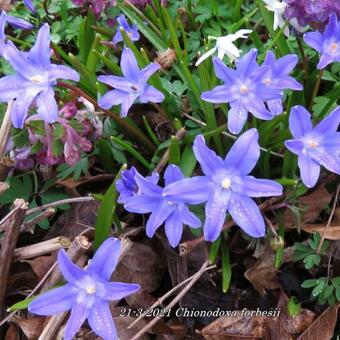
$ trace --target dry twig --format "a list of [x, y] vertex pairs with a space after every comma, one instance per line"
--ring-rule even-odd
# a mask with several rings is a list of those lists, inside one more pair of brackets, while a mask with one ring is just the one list
[[[128, 327], [128, 329], [132, 328], [135, 325], [148, 314], [148, 310], [152, 310], [159, 306], [160, 305], [170, 296], [181, 287], [188, 282], [190, 282], [196, 274], [194, 274], [181, 282], [174, 287], [161, 297], [152, 305], [141, 315], [131, 323]], [[202, 273], [211, 269], [216, 268], [216, 265], [213, 265], [206, 268], [205, 269]]]
[[57, 237], [49, 240], [26, 246], [15, 249], [13, 253], [13, 261], [20, 261], [32, 258], [47, 254], [60, 249], [69, 247], [71, 243], [69, 237], [60, 236], [62, 237]]
[[27, 211], [27, 215], [29, 215], [42, 210], [47, 209], [51, 207], [54, 207], [67, 204], [74, 203], [84, 202], [93, 201], [95, 200], [95, 198], [91, 196], [86, 196], [84, 197], [78, 197], [65, 199], [49, 203], [42, 206], [37, 207], [30, 209]]
[[9, 101], [7, 107], [1, 126], [0, 131], [0, 159], [2, 159], [4, 153], [9, 135], [11, 127], [11, 114], [13, 105], [13, 101]]
[[325, 239], [326, 233], [328, 229], [329, 228], [335, 211], [338, 201], [340, 190], [340, 184], [338, 184], [336, 191], [334, 200], [331, 212], [328, 220], [323, 232], [319, 245], [317, 249], [316, 254], [319, 254], [320, 251], [322, 246]]
[[13, 253], [16, 246], [17, 241], [20, 230], [20, 227], [23, 221], [28, 205], [23, 199], [17, 199], [14, 203], [14, 208], [15, 212], [11, 215], [9, 223], [4, 235], [1, 249], [0, 250], [0, 271], [1, 275], [0, 286], [0, 306], [3, 306], [8, 280], [12, 259]]
[[[166, 310], [169, 309], [173, 308], [182, 298], [198, 280], [201, 276], [206, 270], [207, 266], [208, 267], [209, 262], [208, 260], [204, 262], [202, 266], [198, 272], [194, 274], [189, 282], [185, 287], [165, 308]], [[131, 340], [136, 340], [140, 339], [142, 335], [143, 335], [151, 328], [160, 320], [162, 316], [157, 316], [138, 332]]]

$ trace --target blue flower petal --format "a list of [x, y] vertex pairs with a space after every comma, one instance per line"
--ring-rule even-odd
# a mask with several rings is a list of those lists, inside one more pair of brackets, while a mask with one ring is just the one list
[[120, 240], [116, 238], [111, 237], [106, 239], [97, 250], [94, 256], [87, 267], [86, 272], [97, 275], [99, 277], [103, 280], [108, 281], [116, 267], [120, 252], [121, 247]]
[[158, 207], [160, 203], [160, 201], [159, 197], [151, 197], [142, 195], [140, 196], [135, 196], [128, 198], [125, 202], [124, 207], [127, 211], [132, 212], [143, 214], [145, 213], [149, 213], [155, 211]]
[[193, 148], [193, 152], [194, 150], [195, 157], [200, 164], [201, 167], [204, 173], [208, 176], [212, 175], [217, 169], [220, 169], [224, 167], [223, 160], [212, 150], [207, 147], [203, 135], [197, 135], [194, 141]]
[[201, 226], [201, 222], [199, 218], [193, 213], [189, 210], [188, 206], [184, 204], [179, 204], [178, 208], [178, 212], [180, 216], [180, 218], [183, 223], [184, 224], [189, 226], [192, 228], [198, 228]]
[[131, 81], [136, 81], [138, 80], [140, 76], [140, 72], [141, 72], [138, 66], [137, 61], [131, 49], [125, 47], [122, 52], [120, 65], [123, 73], [124, 77]]
[[258, 207], [254, 201], [250, 198], [246, 196], [240, 195], [233, 193], [230, 199], [228, 209], [235, 223], [244, 231], [249, 235], [256, 238], [264, 236], [265, 232], [265, 227], [263, 218]]
[[208, 241], [213, 242], [217, 239], [221, 232], [224, 221], [225, 221], [228, 204], [230, 198], [231, 192], [230, 190], [224, 190], [215, 190], [211, 196], [206, 204], [205, 209], [205, 221], [203, 229], [204, 233], [204, 238]]
[[320, 165], [311, 158], [308, 154], [304, 154], [302, 153], [298, 158], [298, 164], [302, 181], [308, 188], [311, 188], [315, 186], [319, 177], [320, 171]]
[[90, 326], [93, 331], [101, 337], [106, 340], [110, 339], [114, 340], [118, 339], [116, 328], [114, 323], [108, 303], [99, 299], [97, 299], [89, 315], [88, 320]]
[[238, 171], [242, 175], [247, 175], [255, 166], [260, 155], [260, 150], [258, 142], [258, 133], [256, 129], [249, 129], [240, 136], [233, 145], [227, 155], [225, 159], [224, 163], [227, 168], [232, 168]]
[[246, 176], [241, 179], [240, 183], [232, 183], [232, 190], [242, 195], [245, 195], [251, 197], [263, 197], [278, 196], [282, 195], [282, 189], [283, 191], [282, 185], [272, 180], [262, 179], [258, 179], [252, 176]]
[[159, 205], [157, 209], [158, 210], [153, 211], [148, 220], [146, 226], [146, 233], [148, 237], [152, 238], [157, 229], [161, 226], [170, 215], [176, 208], [175, 204], [169, 201], [163, 200]]
[[338, 128], [340, 123], [340, 106], [339, 106], [333, 110], [330, 114], [323, 119], [315, 126], [314, 130], [319, 133], [323, 135], [326, 135], [337, 131]]
[[44, 121], [48, 123], [51, 123], [57, 120], [58, 116], [58, 106], [55, 99], [54, 94], [55, 96], [54, 91], [52, 87], [48, 87], [45, 91], [41, 92], [37, 98], [37, 105], [38, 109], [37, 111]]
[[171, 200], [175, 200], [179, 202], [185, 202], [189, 204], [199, 204], [207, 201], [210, 195], [212, 187], [212, 184], [208, 177], [202, 176], [198, 176], [191, 178], [187, 178], [183, 180], [173, 183], [167, 186], [163, 191], [164, 196], [169, 198]]
[[85, 300], [81, 303], [75, 302], [71, 310], [71, 313], [66, 325], [64, 335], [64, 340], [72, 340], [73, 338], [79, 330], [84, 322], [88, 317], [91, 311], [91, 309], [92, 305], [88, 305]]
[[45, 68], [46, 68], [51, 64], [50, 57], [51, 59], [50, 38], [50, 28], [48, 24], [45, 24], [39, 29], [36, 40], [34, 45], [28, 53], [28, 57], [32, 62], [38, 66]]
[[171, 164], [167, 167], [167, 168], [164, 174], [165, 184], [166, 186], [174, 182], [184, 179], [184, 176], [181, 170], [177, 165]]
[[57, 258], [58, 258], [58, 264], [61, 272], [64, 278], [69, 282], [76, 286], [79, 284], [80, 280], [81, 280], [87, 275], [86, 272], [71, 262], [66, 253], [64, 249], [60, 249], [62, 250], [59, 250]]
[[170, 245], [175, 248], [179, 243], [181, 239], [183, 230], [183, 224], [178, 211], [176, 210], [166, 219], [165, 224], [165, 232]]
[[36, 298], [29, 304], [28, 309], [30, 312], [39, 315], [52, 315], [61, 313], [70, 310], [77, 296], [77, 290], [71, 284], [67, 284], [61, 287], [50, 290], [41, 295]]
[[106, 301], [118, 301], [122, 299], [127, 296], [137, 292], [139, 289], [140, 291], [140, 285], [136, 284], [125, 283], [117, 282], [97, 282], [96, 287], [97, 287], [97, 291], [96, 292], [97, 296]]
[[300, 106], [296, 106], [291, 109], [291, 110], [289, 118], [289, 127], [292, 134], [295, 139], [299, 139], [312, 130], [311, 116], [310, 114], [304, 107]]

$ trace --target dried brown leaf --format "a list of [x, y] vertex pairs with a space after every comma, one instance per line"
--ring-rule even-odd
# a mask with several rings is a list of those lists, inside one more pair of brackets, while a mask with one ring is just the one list
[[237, 316], [235, 317], [221, 317], [217, 319], [207, 326], [202, 329], [202, 334], [206, 340], [226, 340], [242, 338], [243, 339], [257, 339], [265, 337], [266, 326], [266, 322], [267, 322], [265, 317], [245, 317]]
[[139, 243], [133, 243], [132, 247], [129, 252], [118, 265], [113, 275], [113, 281], [126, 282], [131, 282], [140, 284], [144, 291], [150, 293], [157, 289], [161, 282], [163, 276], [164, 270], [161, 259], [155, 251], [151, 247], [151, 246]]
[[[323, 185], [318, 186], [315, 190], [308, 194], [300, 197], [298, 201], [298, 206], [303, 212], [304, 210], [303, 217], [303, 223], [309, 223], [315, 221], [319, 216], [323, 209], [331, 202], [333, 194], [328, 192], [324, 183]], [[291, 211], [287, 209], [284, 215], [285, 227], [294, 227], [296, 224], [296, 219]]]
[[28, 340], [37, 339], [41, 333], [43, 329], [44, 321], [45, 323], [45, 318], [40, 317], [36, 317], [28, 319], [21, 318], [17, 317], [11, 318], [11, 322], [15, 323], [22, 331], [28, 339]]
[[295, 339], [296, 335], [300, 334], [302, 332], [310, 326], [314, 320], [315, 314], [309, 310], [305, 309], [301, 309], [298, 315], [294, 316], [289, 315], [287, 307], [289, 299], [283, 292], [281, 292], [277, 306], [281, 311], [279, 317], [271, 319], [272, 320], [268, 319], [268, 330], [267, 335], [272, 339], [283, 339], [287, 340], [291, 339]]
[[94, 228], [96, 221], [98, 207], [101, 202], [95, 201], [90, 201], [88, 202], [73, 204], [71, 208], [65, 212], [60, 216], [55, 224], [48, 232], [45, 239], [53, 238], [59, 236], [63, 236], [68, 237], [72, 239], [79, 235], [85, 230], [90, 228]]
[[51, 267], [55, 261], [55, 257], [54, 255], [50, 255], [48, 256], [41, 256], [36, 258], [32, 260], [28, 260], [22, 261], [27, 263], [31, 266], [39, 281], [40, 281], [47, 272]]
[[5, 336], [5, 340], [18, 340], [20, 339], [19, 332], [17, 328], [17, 327], [12, 324], [11, 324], [7, 330]]
[[72, 178], [64, 180], [58, 180], [57, 183], [69, 189], [72, 189], [84, 184], [89, 183], [99, 182], [106, 181], [111, 181], [114, 179], [114, 175], [108, 174], [100, 174], [102, 175], [80, 177], [82, 178], [75, 180]]
[[[141, 329], [147, 324], [147, 321], [143, 320], [139, 323], [130, 329], [128, 329], [128, 326], [136, 319], [133, 317], [114, 317], [113, 319], [115, 323], [117, 330], [118, 336], [120, 340], [129, 340]], [[141, 340], [148, 340], [150, 339], [148, 335], [144, 334], [140, 339]]]
[[[340, 240], [340, 225], [333, 225], [331, 224], [324, 235], [325, 238], [329, 240]], [[309, 233], [319, 232], [322, 236], [323, 235], [325, 228], [325, 224], [302, 224], [301, 229]]]
[[[265, 246], [261, 252], [259, 258], [252, 266], [248, 268], [244, 275], [251, 283], [255, 289], [259, 292], [260, 295], [264, 296], [266, 292], [266, 289], [276, 289], [280, 287], [280, 285], [277, 276], [278, 272], [274, 265], [275, 258], [275, 254], [269, 246]], [[285, 262], [291, 258], [291, 248], [285, 248], [283, 260]]]
[[297, 340], [328, 340], [332, 338], [334, 333], [334, 329], [336, 324], [339, 305], [334, 306], [330, 306], [302, 333]]
[[[288, 297], [283, 293], [281, 293], [276, 311], [280, 310], [280, 314], [275, 317], [255, 316], [242, 316], [242, 311], [237, 311], [237, 316], [221, 317], [217, 319], [202, 330], [202, 334], [206, 340], [221, 340], [256, 339], [275, 340], [279, 339], [290, 340], [295, 339], [296, 335], [301, 333], [311, 325], [314, 319], [314, 313], [306, 309], [302, 309], [299, 314], [295, 317], [290, 316], [287, 311]], [[319, 340], [324, 338], [318, 338]]]

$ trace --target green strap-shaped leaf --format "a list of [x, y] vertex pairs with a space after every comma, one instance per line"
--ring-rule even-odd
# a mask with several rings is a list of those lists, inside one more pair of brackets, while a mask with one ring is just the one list
[[95, 229], [95, 233], [94, 248], [97, 249], [107, 238], [112, 225], [113, 218], [117, 203], [118, 195], [116, 188], [116, 182], [120, 177], [122, 171], [126, 169], [126, 163], [121, 168], [110, 187], [106, 192], [103, 198], [99, 207], [98, 212]]

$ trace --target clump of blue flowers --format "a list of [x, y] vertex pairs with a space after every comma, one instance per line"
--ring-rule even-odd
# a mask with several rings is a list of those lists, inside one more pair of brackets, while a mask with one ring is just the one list
[[[169, 242], [172, 247], [177, 247], [182, 235], [183, 224], [187, 225], [193, 228], [197, 228], [201, 226], [200, 220], [189, 209], [187, 205], [197, 203], [197, 198], [188, 198], [184, 195], [179, 195], [175, 197], [169, 197], [165, 194], [166, 190], [170, 185], [175, 183], [184, 179], [184, 175], [177, 165], [169, 165], [164, 173], [165, 187], [163, 188], [156, 184], [158, 180], [157, 176], [153, 176], [146, 178], [137, 173], [128, 181], [131, 183], [135, 182], [138, 191], [134, 190], [134, 194], [124, 200], [124, 206], [127, 211], [144, 214], [145, 213], [151, 213], [146, 225], [146, 233], [148, 237], [152, 237], [158, 228], [164, 223], [165, 225], [165, 232]], [[126, 196], [126, 190], [122, 190], [121, 185], [117, 183], [117, 190], [120, 191], [120, 197], [125, 194]], [[126, 178], [126, 174], [122, 175]]]
[[195, 138], [194, 145], [194, 154], [200, 165], [204, 175], [182, 180], [168, 186], [164, 191], [165, 196], [171, 198], [184, 197], [188, 200], [192, 200], [206, 202], [205, 207], [205, 221], [203, 229], [205, 239], [209, 241], [215, 241], [218, 237], [220, 233], [228, 211], [235, 222], [239, 226], [249, 235], [255, 237], [262, 237], [265, 233], [265, 228], [264, 221], [259, 209], [252, 198], [257, 197], [280, 196], [282, 193], [282, 186], [275, 181], [263, 179], [257, 179], [249, 174], [256, 164], [260, 155], [260, 150], [258, 142], [258, 132], [254, 129], [250, 129], [241, 135], [234, 144], [226, 156], [224, 160], [213, 151], [206, 146], [203, 136], [199, 135]]
[[[131, 212], [140, 213], [152, 213], [146, 225], [146, 233], [151, 238], [159, 226], [165, 222], [165, 231], [170, 244], [175, 248], [181, 239], [183, 223], [194, 228], [200, 227], [200, 220], [188, 209], [187, 204], [199, 204], [205, 202], [205, 211], [204, 236], [207, 241], [215, 241], [220, 234], [228, 210], [237, 225], [241, 227], [249, 236], [258, 237], [264, 236], [265, 232], [264, 220], [257, 206], [251, 197], [258, 197], [281, 196], [283, 187], [275, 181], [263, 179], [258, 179], [248, 175], [255, 166], [260, 155], [260, 150], [258, 142], [258, 132], [252, 128], [239, 137], [223, 161], [215, 152], [207, 147], [202, 135], [198, 135], [195, 139], [193, 148], [196, 159], [200, 164], [204, 175], [185, 179], [179, 168], [174, 165], [169, 165], [164, 175], [165, 181], [165, 188], [160, 187], [148, 179], [144, 178], [139, 174], [135, 174], [133, 179], [129, 179], [129, 183], [135, 183], [138, 190], [134, 190], [134, 195], [124, 201], [125, 209]], [[120, 184], [117, 188], [121, 195], [127, 194]]]
[[110, 278], [117, 265], [120, 252], [120, 241], [115, 238], [108, 238], [98, 249], [93, 258], [85, 270], [72, 263], [67, 256], [64, 250], [60, 250], [58, 254], [58, 261], [59, 267], [67, 283], [66, 285], [47, 292], [33, 300], [30, 304], [28, 308], [31, 313], [39, 315], [53, 315], [71, 310], [71, 313], [66, 326], [64, 336], [64, 340], [72, 340], [86, 319], [94, 332], [105, 340], [113, 340], [118, 339], [117, 332], [112, 317], [109, 306], [109, 301], [117, 301], [138, 291], [141, 287], [137, 284], [132, 284], [117, 282], [110, 282]]
[[224, 82], [224, 84], [216, 86], [213, 90], [202, 93], [201, 98], [207, 102], [216, 103], [229, 103], [230, 107], [228, 114], [228, 128], [230, 132], [237, 134], [241, 131], [248, 117], [248, 112], [252, 113], [256, 118], [263, 120], [269, 120], [273, 119], [275, 115], [282, 113], [282, 106], [281, 102], [283, 93], [282, 90], [287, 89], [301, 90], [303, 87], [288, 75], [297, 63], [297, 57], [294, 55], [288, 55], [276, 61], [274, 55], [269, 53], [264, 64], [260, 66], [256, 63], [257, 49], [252, 49], [237, 61], [235, 70], [228, 67], [218, 58], [213, 59], [214, 68], [216, 76]]

